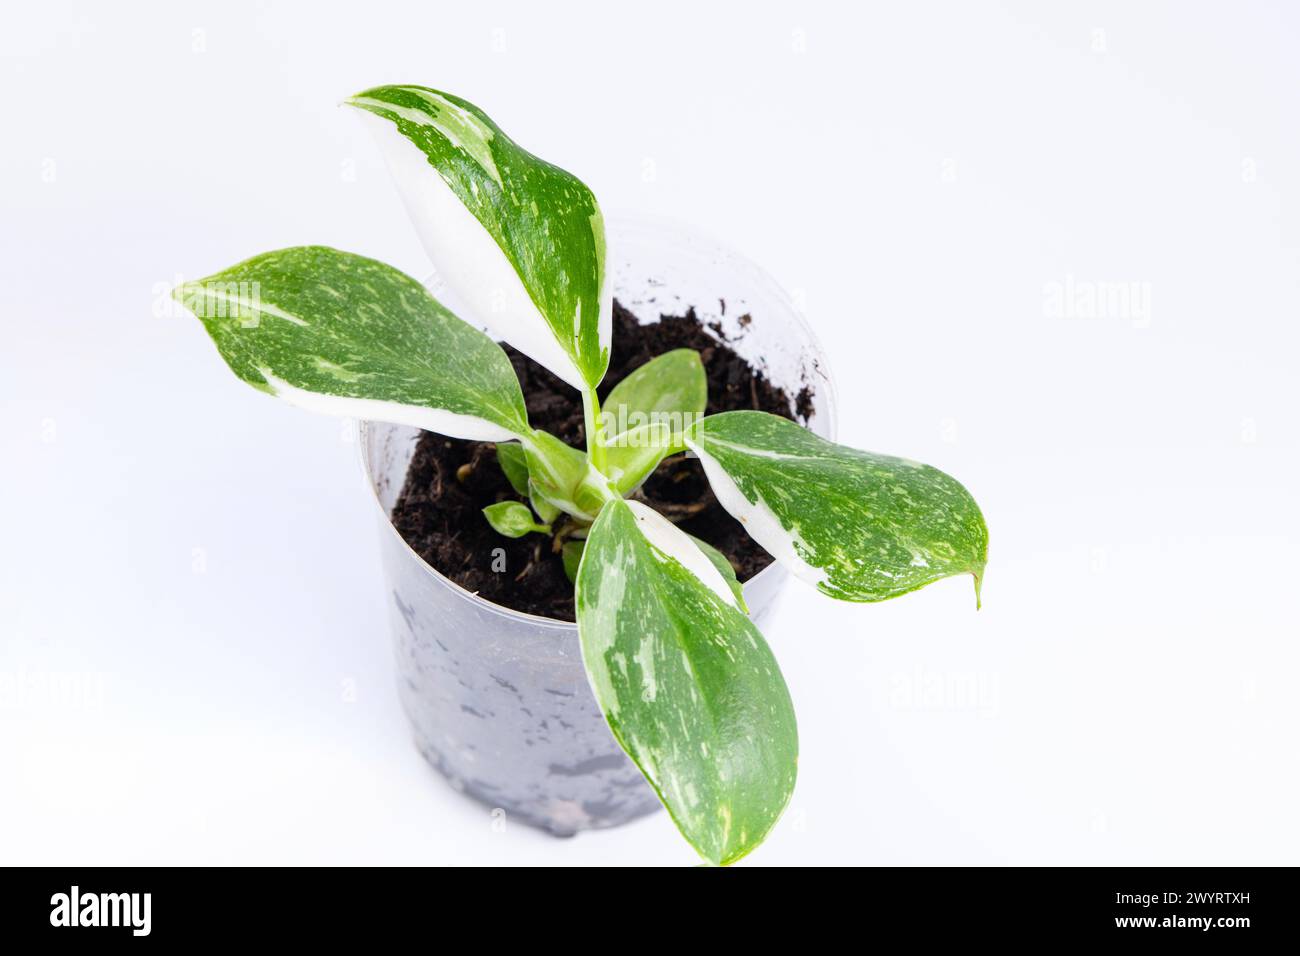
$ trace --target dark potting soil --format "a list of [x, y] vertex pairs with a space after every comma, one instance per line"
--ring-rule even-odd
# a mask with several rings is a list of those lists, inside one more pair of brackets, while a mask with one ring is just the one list
[[[573, 588], [548, 535], [534, 534], [510, 540], [492, 530], [481, 509], [501, 500], [518, 498], [498, 465], [493, 443], [465, 441], [426, 432], [421, 435], [391, 520], [407, 542], [423, 559], [459, 585], [491, 601], [516, 610], [566, 621], [574, 621]], [[597, 393], [602, 401], [615, 384], [650, 359], [683, 346], [699, 350], [708, 378], [707, 414], [755, 408], [804, 423], [811, 411], [811, 392], [806, 388], [792, 398], [721, 341], [720, 329], [709, 332], [691, 309], [681, 316], [663, 316], [659, 323], [643, 325], [616, 301], [613, 314], [613, 348], [609, 369]], [[665, 460], [636, 495], [691, 534], [709, 542], [725, 554], [744, 582], [773, 560], [716, 501], [698, 461], [679, 455]], [[531, 426], [550, 432], [577, 448], [585, 447], [583, 411], [579, 392], [513, 348], [504, 346], [522, 386]], [[505, 551], [505, 571], [493, 570], [495, 548]]]

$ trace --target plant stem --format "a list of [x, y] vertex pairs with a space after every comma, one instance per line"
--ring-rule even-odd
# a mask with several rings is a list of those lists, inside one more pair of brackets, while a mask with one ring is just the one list
[[606, 458], [599, 401], [594, 389], [583, 389], [584, 421], [588, 457], [594, 467], [604, 475], [606, 470]]

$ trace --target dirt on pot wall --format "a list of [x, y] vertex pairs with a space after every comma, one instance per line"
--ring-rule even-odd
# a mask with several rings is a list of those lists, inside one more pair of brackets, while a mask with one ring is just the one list
[[[547, 535], [535, 534], [512, 540], [495, 533], [482, 514], [482, 508], [502, 500], [518, 498], [497, 463], [494, 444], [453, 439], [427, 432], [421, 435], [391, 520], [407, 542], [423, 559], [459, 585], [501, 606], [565, 621], [574, 621], [573, 588]], [[628, 374], [657, 355], [682, 347], [699, 350], [708, 378], [708, 414], [755, 408], [805, 423], [812, 404], [808, 388], [793, 397], [777, 387], [699, 321], [693, 309], [680, 316], [663, 316], [659, 323], [644, 325], [615, 301], [613, 347], [609, 369], [598, 391], [601, 399]], [[727, 556], [743, 582], [770, 564], [772, 560], [718, 504], [697, 461], [679, 455], [664, 461], [636, 495], [688, 532], [714, 545]], [[578, 392], [518, 351], [504, 347], [519, 377], [532, 426], [549, 432], [578, 448], [586, 447], [582, 406]], [[504, 552], [505, 571], [493, 570], [495, 548]]]

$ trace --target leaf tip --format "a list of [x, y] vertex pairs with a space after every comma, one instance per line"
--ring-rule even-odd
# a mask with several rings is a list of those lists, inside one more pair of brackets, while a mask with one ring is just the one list
[[376, 91], [373, 89], [368, 89], [349, 96], [339, 102], [338, 106], [349, 106], [358, 109], [370, 112], [374, 112], [371, 103], [365, 102], [371, 99], [370, 94]]
[[184, 305], [191, 290], [197, 288], [200, 284], [196, 282], [181, 282], [171, 288], [171, 298], [176, 301]]
[[206, 291], [205, 280], [180, 282], [172, 288], [170, 295], [173, 300], [200, 320], [204, 320], [204, 311], [201, 302]]

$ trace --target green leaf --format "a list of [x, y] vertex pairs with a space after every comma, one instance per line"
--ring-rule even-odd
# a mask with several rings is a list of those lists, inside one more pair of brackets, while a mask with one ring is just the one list
[[531, 532], [550, 533], [551, 529], [549, 525], [539, 525], [533, 519], [533, 514], [529, 507], [517, 501], [507, 500], [485, 507], [483, 512], [488, 521], [497, 532], [509, 538], [519, 538]]
[[570, 514], [581, 511], [575, 501], [577, 491], [588, 472], [588, 456], [544, 431], [536, 431], [524, 445], [525, 456], [530, 480], [530, 494]]
[[523, 441], [530, 479], [530, 491], [534, 501], [538, 500], [584, 520], [593, 520], [605, 501], [617, 495], [607, 487], [607, 479], [591, 466], [586, 454], [573, 448], [550, 434], [540, 430], [531, 432]]
[[735, 569], [731, 563], [724, 554], [700, 538], [687, 534], [689, 538], [705, 555], [718, 570], [734, 596], [737, 604], [742, 611], [749, 612], [744, 600], [743, 588], [737, 577]]
[[678, 349], [659, 356], [641, 366], [617, 384], [607, 397], [602, 413], [606, 435], [606, 469], [620, 495], [628, 495], [637, 489], [665, 457], [684, 450], [683, 433], [703, 415], [707, 399], [707, 378], [698, 352], [691, 349]]
[[584, 659], [593, 689], [616, 739], [650, 781], [684, 836], [706, 860], [725, 864], [738, 859], [758, 845], [777, 820], [792, 794], [796, 774], [797, 734], [792, 705], [784, 680], [761, 634], [737, 605], [718, 571], [684, 533], [643, 504], [619, 500], [607, 503], [591, 529], [580, 565], [576, 589], [577, 618]]
[[549, 524], [555, 521], [559, 516], [562, 513], [560, 509], [536, 495], [530, 493], [529, 498], [530, 503], [537, 514], [545, 523]]
[[564, 571], [570, 582], [576, 582], [578, 570], [586, 541], [578, 540], [569, 540], [563, 546], [561, 552]]
[[639, 367], [616, 385], [605, 399], [603, 413], [606, 423], [607, 444], [616, 445], [619, 436], [650, 423], [663, 423], [671, 427], [671, 454], [682, 450], [681, 438], [683, 431], [704, 413], [707, 401], [707, 377], [699, 354], [695, 349], [683, 348], [662, 354]]
[[853, 601], [879, 601], [910, 592], [942, 578], [963, 573], [974, 575], [977, 599], [987, 556], [987, 530], [980, 509], [964, 487], [941, 471], [913, 461], [864, 452], [829, 442], [788, 420], [761, 412], [737, 411], [706, 417], [686, 437], [686, 445], [699, 456], [718, 500], [765, 549], [799, 576], [832, 597]]
[[496, 450], [499, 464], [516, 493], [529, 499], [534, 510], [545, 523], [553, 522], [561, 513], [559, 509], [533, 492], [530, 486], [526, 452], [518, 443], [497, 444]]
[[672, 453], [676, 445], [670, 425], [664, 421], [640, 426], [618, 436], [618, 444], [606, 446], [606, 469], [620, 495], [629, 495], [638, 488], [668, 454]]
[[375, 119], [370, 124], [386, 157], [422, 241], [441, 277], [459, 299], [497, 334], [577, 388], [595, 388], [608, 366], [611, 329], [610, 294], [605, 282], [605, 234], [602, 214], [591, 191], [576, 177], [518, 147], [480, 108], [455, 96], [418, 85], [373, 87], [347, 101]]
[[529, 476], [525, 452], [519, 444], [513, 443], [501, 443], [496, 446], [497, 458], [502, 470], [510, 484], [517, 494], [527, 498], [529, 492]]
[[529, 432], [522, 393], [508, 358], [495, 342], [442, 307], [417, 281], [378, 261], [324, 247], [295, 247], [257, 256], [200, 281], [179, 286], [172, 295], [201, 320], [231, 370], [249, 384], [308, 409], [336, 415], [406, 424], [463, 439], [501, 441]]

